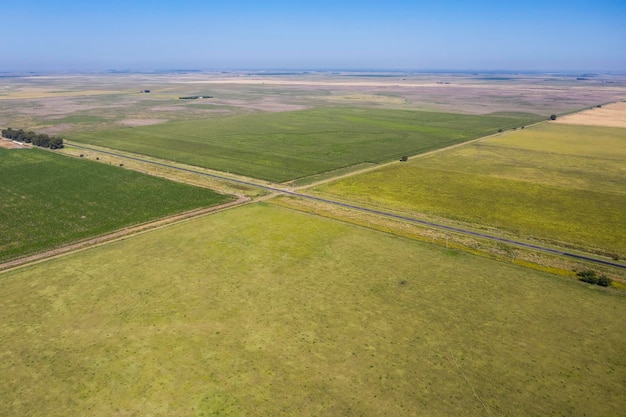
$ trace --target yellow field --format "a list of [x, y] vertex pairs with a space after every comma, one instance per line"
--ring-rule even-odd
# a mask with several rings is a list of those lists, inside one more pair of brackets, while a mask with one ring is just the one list
[[132, 237], [58, 259], [1, 274], [0, 367], [0, 416], [465, 416], [617, 416], [626, 406], [623, 390], [626, 303], [623, 294], [515, 266], [265, 204], [252, 204]]
[[395, 164], [388, 167], [317, 187], [318, 192], [337, 198], [385, 208], [393, 208], [404, 212], [448, 219], [530, 238], [535, 238], [598, 253], [625, 256], [626, 249], [626, 129], [544, 123], [539, 125], [496, 136], [469, 145], [421, 158], [415, 158], [404, 164]]
[[600, 158], [610, 160], [626, 161], [626, 129], [620, 128], [586, 126], [568, 125], [562, 124], [556, 125], [550, 122], [520, 131], [512, 132], [491, 138], [482, 143], [550, 154], [579, 156], [587, 158]]

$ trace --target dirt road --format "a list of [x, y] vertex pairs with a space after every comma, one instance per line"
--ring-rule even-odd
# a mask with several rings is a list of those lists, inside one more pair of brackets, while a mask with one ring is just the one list
[[246, 197], [239, 197], [237, 200], [216, 206], [190, 211], [165, 218], [155, 221], [121, 229], [112, 233], [85, 240], [72, 244], [3, 263], [0, 264], [0, 271], [11, 269], [28, 264], [34, 263], [54, 257], [89, 248], [107, 242], [113, 241], [129, 235], [151, 230], [192, 218], [223, 210], [231, 207], [243, 204], [251, 200]]

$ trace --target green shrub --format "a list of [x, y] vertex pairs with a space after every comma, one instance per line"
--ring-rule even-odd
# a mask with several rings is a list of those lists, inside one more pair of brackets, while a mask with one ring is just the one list
[[584, 270], [577, 273], [577, 275], [581, 281], [601, 286], [606, 287], [610, 286], [613, 280], [605, 275], [598, 275], [595, 271], [591, 270]]
[[607, 287], [611, 285], [612, 281], [612, 279], [604, 275], [601, 275], [598, 279], [598, 283], [596, 284], [604, 287]]
[[594, 270], [585, 270], [583, 271], [579, 272], [578, 271], [577, 276], [579, 276], [581, 281], [586, 282], [592, 284], [598, 284], [599, 278]]

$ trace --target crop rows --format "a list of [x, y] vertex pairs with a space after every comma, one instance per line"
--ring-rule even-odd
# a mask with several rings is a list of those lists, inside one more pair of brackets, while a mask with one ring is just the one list
[[373, 109], [327, 108], [302, 111], [255, 114], [216, 119], [175, 122], [153, 126], [114, 129], [73, 135], [74, 140], [159, 157], [198, 166], [279, 182], [305, 177], [366, 162], [378, 163], [443, 147], [495, 132], [499, 129], [523, 125], [538, 118], [531, 116], [485, 116]]
[[102, 234], [127, 226], [145, 222], [175, 213], [226, 202], [229, 198], [208, 190], [177, 183], [98, 163], [71, 158], [36, 149], [20, 150], [10, 150], [0, 149], [0, 165], [2, 169], [0, 180], [0, 261], [52, 248], [70, 242]]

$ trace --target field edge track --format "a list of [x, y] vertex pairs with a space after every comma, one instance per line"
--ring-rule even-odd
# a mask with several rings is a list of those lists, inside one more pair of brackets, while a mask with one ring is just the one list
[[137, 157], [120, 154], [115, 152], [98, 149], [72, 143], [66, 145], [78, 148], [101, 153], [167, 168], [191, 173], [223, 181], [233, 182], [245, 186], [261, 188], [271, 192], [315, 201], [386, 217], [392, 218], [446, 231], [495, 241], [541, 252], [614, 267], [626, 270], [626, 265], [597, 257], [570, 252], [563, 249], [557, 249], [498, 236], [420, 219], [407, 216], [328, 199], [274, 186], [257, 183], [252, 181], [234, 178], [200, 171], [190, 168], [181, 167]]
[[214, 206], [197, 209], [173, 215], [153, 221], [120, 229], [116, 231], [45, 251], [23, 257], [0, 263], [0, 273], [20, 267], [36, 263], [60, 256], [87, 249], [133, 235], [171, 225], [176, 223], [244, 204], [252, 200], [248, 197], [240, 196], [236, 200]]

